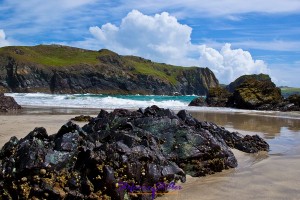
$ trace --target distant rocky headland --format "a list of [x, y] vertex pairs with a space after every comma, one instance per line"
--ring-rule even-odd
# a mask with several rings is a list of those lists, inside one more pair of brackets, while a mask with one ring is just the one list
[[22, 46], [13, 46], [0, 48], [0, 92], [32, 92], [55, 93], [73, 93], [116, 94], [140, 94], [171, 95], [175, 94], [188, 95], [206, 95], [210, 87], [217, 87], [219, 83], [212, 71], [207, 68], [174, 66], [165, 64], [157, 63], [139, 57], [131, 56], [121, 56], [109, 50], [104, 49], [99, 51], [93, 51], [58, 45], [40, 45], [32, 47]]
[[238, 78], [227, 86], [225, 87], [221, 87], [219, 86], [210, 88], [208, 94], [206, 98], [200, 97], [194, 99], [189, 105], [192, 106], [200, 106], [223, 107], [230, 107], [243, 109], [258, 110], [265, 110], [288, 111], [300, 111], [300, 95], [296, 94], [290, 96], [286, 98], [283, 97], [281, 93], [281, 89], [274, 84], [269, 76], [265, 74], [256, 74], [252, 75], [245, 75]]

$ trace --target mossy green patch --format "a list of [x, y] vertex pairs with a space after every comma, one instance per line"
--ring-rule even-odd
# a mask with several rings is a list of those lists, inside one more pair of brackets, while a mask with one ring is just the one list
[[[97, 57], [101, 55], [101, 52], [84, 50], [79, 48], [67, 47], [59, 45], [37, 45], [39, 46], [29, 47], [24, 46], [16, 47], [6, 47], [0, 49], [0, 53], [5, 53], [14, 58], [18, 61], [25, 63], [36, 63], [47, 66], [59, 67], [60, 66], [69, 66], [81, 64], [97, 64]], [[107, 51], [102, 53], [107, 54]]]
[[181, 72], [191, 68], [185, 68], [177, 66], [170, 65], [162, 63], [155, 63], [148, 60], [137, 57], [131, 56], [125, 56], [124, 58], [126, 62], [129, 66], [134, 68], [134, 72], [137, 74], [141, 74], [150, 75], [161, 78], [163, 80], [165, 80], [170, 83], [174, 85], [178, 82], [177, 79]]
[[300, 88], [290, 87], [280, 87], [282, 95], [285, 97], [287, 97], [294, 94], [299, 94], [300, 96]]

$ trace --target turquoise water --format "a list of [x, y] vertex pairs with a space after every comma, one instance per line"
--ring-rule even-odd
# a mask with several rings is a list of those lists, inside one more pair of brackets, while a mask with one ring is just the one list
[[55, 94], [33, 93], [7, 93], [6, 95], [14, 97], [17, 102], [22, 106], [57, 107], [90, 108], [132, 108], [147, 107], [152, 105], [156, 105], [161, 107], [176, 108], [183, 108], [187, 106], [196, 96], [169, 96], [147, 95], [107, 95], [85, 94]]

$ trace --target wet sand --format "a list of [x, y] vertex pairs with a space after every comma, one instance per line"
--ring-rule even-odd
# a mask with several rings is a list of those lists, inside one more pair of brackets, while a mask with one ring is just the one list
[[[181, 184], [182, 189], [163, 196], [157, 199], [172, 200], [203, 200], [218, 199], [222, 200], [237, 199], [300, 199], [300, 118], [295, 119], [287, 114], [281, 114], [288, 116], [278, 117], [264, 115], [264, 116], [242, 113], [192, 112], [192, 115], [200, 120], [211, 121], [232, 131], [238, 131], [243, 134], [258, 134], [267, 140], [270, 145], [270, 153], [262, 152], [255, 154], [247, 154], [234, 149], [239, 164], [237, 168], [228, 170], [209, 176], [197, 178], [188, 177], [187, 183]], [[36, 127], [42, 126], [46, 128], [49, 134], [56, 133], [61, 126], [74, 116], [81, 114], [87, 114], [96, 115], [99, 110], [80, 110], [32, 109], [26, 109], [20, 112], [4, 114], [0, 115], [0, 147], [14, 135], [20, 138], [25, 136]], [[82, 126], [85, 123], [77, 123]]]
[[216, 174], [198, 178], [188, 177], [187, 182], [181, 185], [182, 189], [171, 195], [167, 194], [157, 199], [164, 200], [221, 200], [244, 199], [290, 200], [300, 200], [300, 120], [289, 117], [285, 117], [263, 116], [247, 114], [194, 112], [192, 115], [200, 120], [211, 121], [232, 131], [238, 131], [243, 134], [258, 134], [264, 138], [270, 145], [271, 152], [261, 152], [257, 154], [249, 154], [234, 150], [233, 151], [237, 158], [238, 162], [238, 168], [227, 170]]

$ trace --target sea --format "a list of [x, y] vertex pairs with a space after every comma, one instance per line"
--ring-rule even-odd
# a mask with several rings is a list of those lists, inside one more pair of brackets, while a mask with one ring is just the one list
[[165, 108], [174, 108], [178, 109], [187, 107], [190, 102], [196, 97], [195, 95], [185, 96], [169, 96], [147, 95], [114, 95], [92, 94], [56, 94], [34, 93], [8, 93], [5, 95], [14, 97], [19, 104], [23, 106], [52, 107], [77, 108], [105, 108], [107, 109], [124, 108], [128, 109], [143, 108], [153, 105]]
[[[93, 94], [56, 94], [34, 93], [7, 93], [4, 95], [13, 97], [17, 103], [26, 108], [31, 108], [25, 113], [36, 113], [32, 108], [37, 108], [37, 112], [41, 113], [44, 108], [48, 113], [50, 107], [55, 114], [62, 113], [66, 113], [71, 114], [74, 108], [82, 110], [82, 113], [87, 113], [91, 111], [91, 109], [97, 110], [102, 109], [110, 110], [122, 108], [126, 109], [135, 110], [141, 108], [145, 108], [154, 105], [156, 105], [162, 108], [168, 108], [175, 111], [186, 110], [193, 112], [197, 112], [242, 113], [253, 115], [256, 115], [272, 117], [300, 119], [300, 112], [292, 112], [286, 113], [274, 111], [266, 111], [248, 110], [231, 108], [217, 107], [204, 107], [188, 106], [191, 101], [198, 96], [194, 95], [178, 96], [150, 95], [115, 95]], [[77, 112], [77, 110], [73, 112]]]

